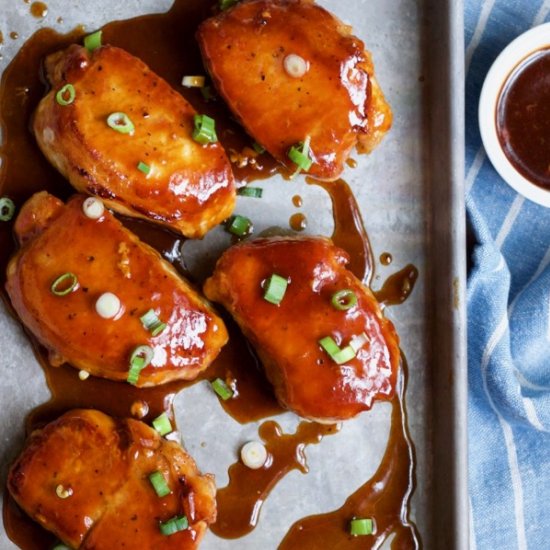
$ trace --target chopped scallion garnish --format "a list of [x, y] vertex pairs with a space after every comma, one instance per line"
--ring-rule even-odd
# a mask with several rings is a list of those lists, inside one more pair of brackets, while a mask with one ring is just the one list
[[0, 197], [0, 221], [7, 221], [11, 220], [15, 212], [15, 204], [10, 198], [6, 197]]
[[353, 337], [350, 342], [349, 345], [354, 351], [357, 355], [357, 353], [363, 346], [369, 342], [369, 338], [364, 332], [361, 334]]
[[279, 305], [282, 301], [286, 292], [288, 284], [288, 279], [276, 274], [272, 274], [266, 282], [265, 286], [264, 299], [269, 302], [275, 305]]
[[245, 187], [240, 188], [237, 192], [238, 195], [243, 196], [257, 198], [261, 198], [263, 194], [263, 190], [262, 188], [245, 186]]
[[240, 215], [235, 215], [228, 220], [226, 227], [229, 232], [237, 236], [242, 237], [252, 232], [253, 225], [250, 219], [244, 216]]
[[144, 345], [140, 345], [135, 348], [130, 357], [130, 369], [127, 378], [127, 382], [133, 385], [137, 384], [141, 371], [147, 367], [151, 362], [153, 358], [154, 352], [150, 346]]
[[159, 416], [152, 421], [152, 424], [155, 430], [162, 436], [164, 436], [172, 432], [172, 426], [168, 415], [164, 412]]
[[254, 142], [252, 145], [253, 150], [259, 154], [263, 154], [266, 150], [262, 145], [257, 142]]
[[64, 296], [70, 293], [77, 287], [78, 283], [77, 277], [74, 273], [68, 272], [61, 275], [52, 283], [51, 288], [51, 292], [57, 296]]
[[334, 340], [330, 335], [319, 340], [319, 344], [327, 353], [332, 359], [332, 360], [338, 364], [342, 364], [354, 358], [356, 354], [353, 348], [349, 345], [341, 349], [338, 346]]
[[118, 132], [124, 134], [130, 134], [134, 132], [135, 128], [133, 123], [129, 117], [125, 113], [121, 112], [114, 112], [109, 115], [107, 119], [107, 123], [109, 127]]
[[102, 46], [102, 31], [100, 30], [89, 35], [84, 38], [84, 45], [89, 52], [92, 52], [98, 48]]
[[184, 530], [188, 528], [188, 520], [186, 516], [176, 516], [163, 523], [160, 523], [159, 526], [160, 530], [163, 535], [168, 536]]
[[345, 311], [350, 309], [357, 304], [357, 296], [353, 290], [349, 289], [345, 289], [337, 292], [332, 295], [331, 302], [334, 308], [341, 311]]
[[145, 163], [141, 161], [137, 164], [137, 169], [143, 173], [143, 174], [147, 175], [150, 173], [151, 169], [151, 167]]
[[194, 117], [194, 128], [192, 136], [194, 140], [203, 145], [214, 143], [218, 141], [217, 135], [215, 129], [215, 120], [204, 114], [196, 114]]
[[220, 0], [219, 3], [220, 8], [222, 11], [230, 8], [235, 5], [238, 1], [239, 0]]
[[71, 104], [74, 102], [76, 95], [75, 87], [71, 84], [66, 84], [57, 92], [55, 97], [58, 104], [62, 106], [66, 106]]
[[144, 314], [140, 319], [145, 329], [151, 332], [152, 336], [156, 336], [163, 332], [167, 325], [160, 320], [153, 309], [151, 309]]
[[298, 168], [296, 173], [298, 173], [302, 170], [307, 172], [311, 168], [313, 161], [310, 157], [310, 145], [311, 139], [308, 135], [305, 140], [291, 147], [288, 153], [288, 156], [293, 163], [297, 165]]
[[54, 550], [71, 550], [70, 547], [69, 547], [62, 543], [58, 543], [51, 549]]
[[182, 80], [182, 85], [185, 87], [194, 88], [200, 88], [204, 87], [205, 83], [205, 77], [203, 76], [195, 76], [185, 75]]
[[221, 379], [217, 377], [211, 384], [212, 389], [216, 392], [221, 399], [225, 401], [233, 397], [234, 393], [232, 389]]
[[349, 526], [350, 534], [353, 536], [357, 536], [372, 535], [374, 532], [374, 523], [373, 519], [369, 518], [358, 518], [356, 519], [352, 519]]
[[159, 471], [155, 471], [149, 475], [149, 480], [153, 487], [158, 497], [162, 497], [166, 496], [172, 492], [169, 487], [165, 479], [163, 474]]

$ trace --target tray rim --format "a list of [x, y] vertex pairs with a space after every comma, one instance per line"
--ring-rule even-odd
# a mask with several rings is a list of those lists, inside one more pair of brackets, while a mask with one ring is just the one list
[[431, 0], [428, 7], [429, 42], [433, 47], [428, 48], [428, 72], [433, 78], [429, 92], [429, 132], [428, 199], [429, 203], [428, 226], [430, 273], [434, 298], [428, 305], [428, 316], [431, 336], [430, 355], [432, 386], [432, 422], [433, 466], [432, 505], [431, 515], [433, 536], [430, 541], [434, 548], [467, 550], [469, 542], [467, 443], [467, 390], [466, 289], [467, 285], [466, 236], [466, 219], [464, 187], [465, 114], [465, 92], [463, 0]]

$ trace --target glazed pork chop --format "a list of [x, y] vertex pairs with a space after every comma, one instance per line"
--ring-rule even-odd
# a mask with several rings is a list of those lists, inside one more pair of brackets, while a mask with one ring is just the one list
[[188, 237], [200, 237], [231, 214], [235, 201], [234, 182], [229, 162], [222, 147], [217, 142], [202, 144], [192, 138], [195, 111], [189, 103], [141, 61], [123, 50], [115, 47], [103, 46], [91, 52], [77, 44], [50, 56], [45, 63], [47, 77], [53, 88], [41, 101], [34, 117], [34, 132], [40, 148], [49, 160], [70, 182], [78, 191], [101, 197], [110, 208], [124, 214], [141, 218], [164, 225]]
[[[200, 474], [193, 460], [178, 444], [161, 438], [156, 431], [143, 423], [132, 419], [116, 420], [96, 410], [72, 410], [31, 435], [23, 451], [9, 472], [8, 489], [21, 508], [33, 519], [74, 549], [89, 550], [127, 549], [189, 550], [197, 548], [208, 526], [216, 517], [215, 488], [212, 476]], [[162, 532], [173, 518], [180, 519], [179, 526], [184, 528], [169, 535]], [[153, 475], [167, 486], [158, 494], [149, 477]]]
[[289, 156], [292, 146], [304, 153], [302, 143], [309, 141], [311, 167], [303, 171], [320, 179], [336, 179], [343, 169], [343, 165], [355, 144], [361, 152], [371, 152], [391, 126], [391, 111], [375, 78], [371, 57], [360, 40], [351, 34], [351, 29], [327, 11], [310, 0], [246, 0], [208, 20], [199, 27], [197, 35], [204, 61], [218, 91], [252, 137], [292, 171], [298, 166]]
[[281, 404], [304, 417], [323, 422], [348, 419], [371, 407], [375, 398], [388, 399], [393, 395], [400, 355], [397, 335], [391, 322], [384, 318], [375, 297], [346, 267], [349, 257], [344, 251], [334, 246], [329, 239], [318, 237], [274, 237], [258, 239], [231, 247], [219, 259], [213, 276], [205, 282], [204, 290], [207, 297], [222, 304], [233, 316], [257, 352]]
[[22, 246], [8, 264], [6, 288], [14, 308], [24, 324], [49, 351], [50, 362], [55, 366], [67, 362], [94, 375], [115, 380], [126, 380], [137, 386], [151, 386], [177, 379], [193, 379], [213, 361], [228, 338], [225, 326], [206, 301], [156, 252], [124, 227], [97, 199], [74, 196], [66, 205], [48, 193], [42, 192], [33, 196], [22, 208], [15, 224], [15, 232]]

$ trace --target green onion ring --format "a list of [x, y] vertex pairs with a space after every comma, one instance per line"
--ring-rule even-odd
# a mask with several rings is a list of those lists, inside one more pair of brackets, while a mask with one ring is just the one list
[[[55, 97], [58, 104], [62, 106], [66, 106], [71, 104], [74, 102], [76, 95], [75, 87], [71, 84], [66, 84], [57, 92]], [[65, 96], [68, 94], [67, 99]]]
[[[70, 271], [59, 276], [52, 284], [50, 288], [52, 293], [57, 296], [63, 296], [67, 295], [76, 289], [78, 285], [78, 280], [76, 275]], [[70, 285], [64, 288], [64, 283], [68, 283], [69, 281]]]
[[122, 112], [115, 112], [110, 114], [107, 118], [107, 123], [110, 128], [120, 133], [125, 134], [129, 134], [134, 133], [135, 127], [129, 116]]
[[11, 220], [15, 212], [15, 205], [13, 201], [7, 197], [0, 197], [0, 221], [7, 221]]
[[341, 311], [346, 311], [350, 309], [356, 305], [358, 300], [357, 296], [353, 290], [349, 289], [344, 289], [334, 293], [331, 298], [331, 303], [334, 308]]

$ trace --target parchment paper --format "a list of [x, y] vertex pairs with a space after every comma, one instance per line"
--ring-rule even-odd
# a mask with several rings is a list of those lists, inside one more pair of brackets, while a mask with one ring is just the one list
[[[428, 501], [430, 490], [430, 451], [427, 412], [429, 389], [427, 366], [426, 289], [427, 212], [424, 166], [425, 152], [423, 143], [422, 24], [422, 0], [319, 0], [322, 4], [353, 26], [355, 32], [372, 52], [379, 81], [394, 111], [394, 127], [372, 156], [354, 156], [359, 163], [355, 169], [347, 168], [344, 175], [358, 199], [376, 258], [383, 252], [391, 252], [394, 261], [388, 268], [378, 264], [374, 287], [380, 286], [386, 277], [411, 262], [419, 268], [420, 275], [414, 292], [404, 305], [386, 310], [388, 315], [395, 323], [411, 370], [407, 398], [410, 430], [416, 449], [417, 488], [413, 498], [412, 515], [425, 542], [429, 532]], [[265, 503], [257, 529], [245, 538], [229, 542], [208, 534], [202, 547], [206, 550], [275, 548], [292, 524], [303, 516], [334, 510], [374, 473], [386, 447], [389, 430], [389, 404], [376, 404], [373, 410], [345, 424], [341, 432], [306, 450], [310, 472], [306, 476], [294, 470], [279, 483]], [[23, 419], [32, 408], [47, 400], [49, 395], [42, 371], [22, 330], [0, 305], [0, 403], [1, 449], [0, 480], [2, 491], [9, 464], [19, 452], [23, 441]], [[25, 39], [41, 26], [51, 26], [64, 33], [80, 23], [92, 30], [111, 20], [164, 11], [171, 5], [171, 0], [48, 0], [48, 15], [40, 21], [30, 14], [30, 5], [22, 0], [0, 0], [0, 30], [5, 38], [0, 50], [0, 71], [4, 70]], [[237, 459], [239, 447], [247, 440], [257, 438], [257, 424], [240, 425], [224, 413], [214, 395], [201, 383], [178, 395], [175, 401], [177, 419], [187, 450], [193, 455], [202, 471], [214, 473], [220, 488], [227, 483], [227, 467]], [[307, 233], [329, 235], [333, 232], [329, 197], [321, 188], [307, 185], [300, 177], [291, 183], [275, 177], [259, 184], [264, 190], [261, 216], [257, 215], [258, 203], [240, 196], [237, 211], [254, 218], [256, 234], [271, 226], [288, 227], [289, 216], [299, 211], [308, 217]], [[184, 250], [187, 266], [199, 270], [207, 269], [229, 241], [222, 231], [214, 230], [201, 242], [186, 243]], [[288, 413], [276, 418], [286, 431], [294, 431], [299, 419]], [[0, 550], [15, 548], [0, 526]], [[303, 197], [303, 207], [297, 210], [290, 200], [296, 193]], [[9, 38], [13, 31], [18, 33], [18, 39]]]

